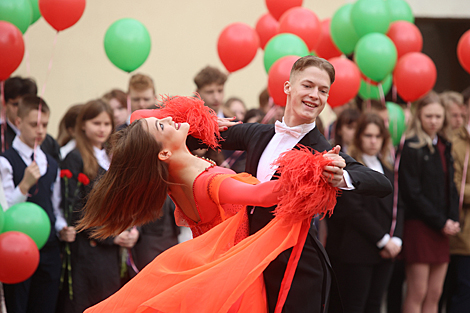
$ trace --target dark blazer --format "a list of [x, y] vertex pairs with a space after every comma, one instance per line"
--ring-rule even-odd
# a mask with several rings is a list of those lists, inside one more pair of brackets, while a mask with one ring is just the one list
[[[373, 196], [365, 196], [349, 191], [344, 191], [339, 198], [333, 214], [330, 218], [327, 218], [328, 230], [326, 249], [331, 259], [337, 259], [344, 263], [375, 264], [382, 262], [384, 259], [379, 256], [380, 250], [377, 245], [384, 235], [389, 233], [393, 217], [393, 193], [381, 198]], [[403, 210], [399, 208], [397, 211], [397, 222], [393, 236], [401, 238], [403, 233], [403, 222], [404, 216]], [[385, 176], [393, 183], [394, 179], [394, 175], [393, 171], [387, 168], [382, 164]]]
[[[283, 312], [327, 312], [331, 277], [331, 266], [325, 250], [316, 237], [316, 230], [313, 225], [310, 230], [285, 304]], [[222, 134], [225, 140], [221, 143], [224, 150], [247, 150], [246, 172], [256, 176], [259, 159], [269, 142], [275, 134], [274, 125], [254, 124], [242, 124], [231, 127]], [[346, 168], [353, 182], [355, 192], [368, 195], [386, 196], [392, 192], [392, 186], [385, 176], [364, 166], [345, 154], [340, 154], [347, 162]], [[289, 249], [277, 257], [264, 272], [266, 290], [270, 312], [274, 311], [280, 286], [291, 251]], [[306, 135], [299, 143], [319, 151], [331, 150], [331, 146], [316, 127]], [[272, 211], [275, 207], [254, 210], [254, 214], [250, 216], [250, 233], [254, 233], [266, 225], [273, 217]]]
[[400, 199], [399, 204], [403, 209], [405, 213], [405, 219], [416, 219], [424, 221], [430, 227], [439, 231], [444, 227], [447, 219], [451, 219], [455, 221], [459, 221], [458, 204], [458, 195], [454, 180], [454, 174], [453, 159], [451, 155], [451, 144], [447, 141], [441, 138], [446, 145], [445, 156], [448, 171], [446, 177], [443, 168], [439, 152], [436, 146], [433, 154], [427, 146], [416, 149], [409, 146], [418, 141], [416, 136], [405, 141], [401, 156], [399, 171], [399, 185]]

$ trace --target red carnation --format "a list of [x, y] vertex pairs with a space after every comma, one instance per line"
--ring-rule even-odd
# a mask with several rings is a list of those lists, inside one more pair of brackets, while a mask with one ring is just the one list
[[89, 178], [84, 174], [83, 173], [79, 173], [78, 176], [78, 181], [84, 185], [87, 186], [90, 182]]
[[61, 178], [66, 177], [69, 179], [72, 178], [72, 174], [70, 170], [66, 169], [64, 169], [60, 171], [60, 176]]

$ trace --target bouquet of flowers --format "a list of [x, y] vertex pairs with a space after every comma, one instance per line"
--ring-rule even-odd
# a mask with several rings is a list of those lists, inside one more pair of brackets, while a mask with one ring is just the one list
[[[83, 173], [79, 173], [77, 178], [78, 182], [74, 191], [72, 197], [70, 197], [69, 190], [69, 181], [73, 176], [71, 171], [67, 169], [60, 170], [60, 176], [64, 183], [64, 192], [65, 196], [63, 200], [63, 205], [64, 217], [66, 221], [68, 226], [72, 226], [73, 221], [72, 220], [73, 211], [78, 197], [78, 193], [81, 185], [87, 186], [90, 182], [89, 178]], [[63, 259], [62, 266], [60, 282], [60, 288], [62, 289], [65, 277], [67, 271], [68, 280], [67, 278], [68, 284], [69, 296], [70, 300], [73, 300], [72, 275], [71, 252], [70, 247], [70, 243], [66, 241], [65, 246], [65, 255]]]

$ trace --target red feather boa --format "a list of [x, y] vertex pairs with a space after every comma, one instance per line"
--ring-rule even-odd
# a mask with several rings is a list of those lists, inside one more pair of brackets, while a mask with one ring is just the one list
[[331, 161], [323, 156], [326, 152], [320, 153], [299, 144], [299, 150], [295, 149], [283, 153], [273, 164], [279, 166], [277, 170], [279, 177], [279, 187], [285, 190], [274, 213], [277, 217], [282, 217], [290, 222], [295, 223], [319, 214], [327, 214], [331, 215], [336, 204], [336, 196], [339, 189], [330, 185], [322, 174], [324, 167], [328, 165]]
[[186, 122], [191, 126], [188, 134], [200, 140], [211, 148], [218, 148], [221, 138], [218, 125], [216, 113], [211, 109], [204, 105], [204, 101], [197, 95], [197, 97], [185, 97], [183, 96], [167, 97], [163, 99], [163, 103], [159, 105], [157, 109], [143, 110], [138, 110], [132, 113], [131, 118], [131, 122], [143, 118], [154, 117], [160, 119], [167, 117], [172, 117], [173, 122], [180, 123]]

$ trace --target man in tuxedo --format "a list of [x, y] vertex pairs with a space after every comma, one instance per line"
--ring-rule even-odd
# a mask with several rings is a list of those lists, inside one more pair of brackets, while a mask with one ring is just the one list
[[[300, 144], [310, 147], [318, 151], [329, 151], [324, 156], [333, 160], [323, 173], [332, 185], [363, 194], [383, 197], [391, 193], [393, 187], [385, 176], [362, 165], [347, 155], [339, 152], [339, 146], [332, 148], [316, 127], [315, 120], [326, 105], [331, 84], [334, 82], [335, 74], [333, 66], [326, 60], [313, 56], [307, 56], [300, 59], [293, 65], [289, 80], [284, 85], [284, 91], [287, 95], [286, 108], [282, 123], [278, 122], [274, 125], [252, 124], [242, 124], [231, 126], [223, 134], [225, 141], [221, 142], [223, 150], [247, 150], [246, 171], [257, 177], [261, 181], [276, 179], [273, 175], [276, 169], [269, 165], [282, 153]], [[290, 313], [305, 312], [319, 313], [328, 312], [328, 302], [332, 278], [331, 264], [323, 247], [316, 237], [316, 228], [312, 225], [300, 258], [288, 296], [282, 312]], [[290, 249], [277, 257], [264, 272], [266, 291], [270, 312], [274, 312], [281, 284], [291, 251]], [[250, 233], [254, 233], [267, 224], [273, 217], [274, 207], [268, 208], [255, 207], [248, 209], [250, 221]], [[332, 288], [332, 292], [336, 292], [338, 288]], [[222, 130], [225, 124], [220, 123]]]

